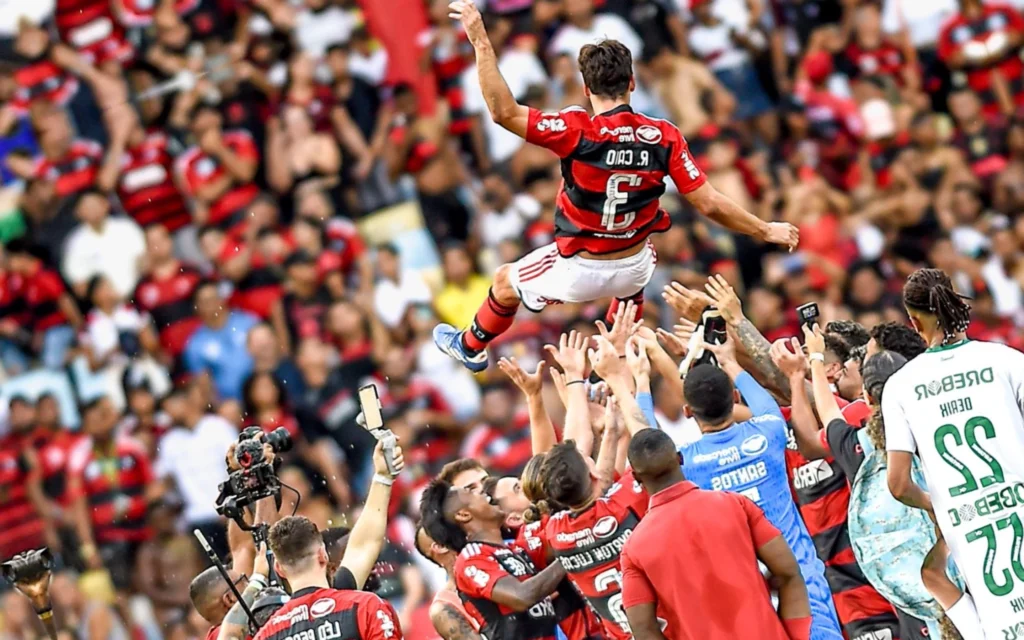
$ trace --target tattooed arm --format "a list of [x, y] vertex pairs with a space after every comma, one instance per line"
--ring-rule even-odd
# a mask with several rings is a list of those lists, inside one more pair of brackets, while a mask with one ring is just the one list
[[436, 632], [445, 640], [482, 640], [481, 636], [475, 631], [467, 618], [452, 605], [441, 603], [433, 603], [430, 608], [430, 617]]
[[[730, 284], [719, 275], [709, 277], [706, 290], [728, 324], [730, 332], [742, 348], [737, 347], [737, 359], [739, 364], [774, 394], [779, 401], [787, 404], [791, 403], [791, 391], [787, 377], [774, 363], [770, 354], [771, 344], [743, 314], [739, 299]], [[809, 383], [805, 386], [813, 408], [814, 404]]]

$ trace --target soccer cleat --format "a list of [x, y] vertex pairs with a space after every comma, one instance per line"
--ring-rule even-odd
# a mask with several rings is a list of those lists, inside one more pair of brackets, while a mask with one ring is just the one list
[[462, 340], [462, 332], [447, 324], [438, 324], [433, 331], [434, 342], [438, 349], [462, 364], [471, 371], [475, 373], [483, 371], [488, 367], [487, 355], [485, 351], [474, 356], [467, 353]]

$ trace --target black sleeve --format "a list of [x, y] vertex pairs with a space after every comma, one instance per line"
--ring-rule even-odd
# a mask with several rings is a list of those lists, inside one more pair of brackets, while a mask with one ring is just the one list
[[853, 426], [841, 419], [837, 418], [829, 423], [826, 428], [827, 441], [833, 456], [839, 464], [849, 481], [853, 480], [865, 457], [858, 441], [857, 431]]
[[341, 566], [337, 571], [334, 578], [333, 588], [338, 590], [347, 591], [358, 591], [358, 586], [354, 576], [348, 568]]

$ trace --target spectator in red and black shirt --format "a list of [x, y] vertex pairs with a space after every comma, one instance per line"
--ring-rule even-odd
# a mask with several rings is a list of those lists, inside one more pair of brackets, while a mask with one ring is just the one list
[[43, 363], [47, 368], [58, 369], [64, 366], [67, 351], [74, 341], [76, 331], [82, 327], [82, 317], [73, 299], [68, 293], [63, 282], [57, 272], [46, 268], [35, 250], [26, 243], [19, 241], [13, 241], [7, 246], [9, 270], [21, 278], [20, 299], [27, 309], [28, 319], [26, 326], [32, 334], [31, 343], [33, 350], [39, 352]]
[[45, 106], [34, 112], [33, 122], [40, 131], [39, 137], [42, 154], [33, 160], [29, 176], [54, 183], [57, 196], [64, 197], [84, 192], [94, 186], [103, 158], [103, 149], [96, 141], [82, 138], [73, 139], [72, 128], [66, 111], [52, 106]]
[[244, 130], [222, 131], [222, 116], [213, 105], [202, 103], [192, 113], [191, 130], [196, 144], [177, 158], [176, 168], [190, 196], [195, 198], [200, 206], [195, 213], [196, 223], [215, 225], [224, 230], [240, 228], [246, 221], [247, 209], [260, 193], [254, 181], [260, 156], [258, 147], [250, 134]]
[[332, 296], [327, 287], [320, 283], [318, 276], [317, 260], [303, 248], [291, 253], [284, 263], [286, 277], [283, 304], [291, 344], [295, 345], [307, 338], [319, 338], [324, 332], [324, 318], [332, 300]]
[[460, 451], [461, 456], [478, 460], [495, 475], [506, 476], [519, 476], [532, 454], [529, 418], [524, 414], [516, 415], [507, 386], [496, 386], [485, 391], [481, 401], [481, 417], [482, 423], [473, 428], [464, 439]]
[[266, 320], [271, 320], [280, 338], [287, 344], [287, 340], [281, 303], [282, 287], [279, 269], [262, 249], [260, 241], [251, 232], [242, 237], [232, 235], [215, 226], [206, 226], [199, 231], [199, 241], [206, 258], [214, 265], [217, 273], [234, 284], [234, 288], [229, 303], [232, 308], [248, 312]]
[[1017, 106], [1024, 105], [1024, 65], [1018, 53], [1024, 39], [1024, 16], [1008, 4], [984, 3], [980, 0], [959, 0], [960, 12], [945, 23], [939, 36], [938, 53], [940, 58], [953, 73], [952, 80], [955, 89], [968, 88], [981, 97], [987, 115], [1011, 111]]
[[196, 315], [192, 300], [195, 289], [203, 277], [198, 270], [181, 262], [174, 257], [172, 241], [167, 228], [160, 224], [153, 224], [145, 229], [147, 271], [136, 287], [133, 297], [133, 303], [140, 312], [147, 313], [153, 320], [159, 335], [161, 346], [169, 354], [175, 357], [181, 354], [189, 338], [201, 322]]
[[81, 544], [81, 554], [86, 564], [93, 569], [106, 567], [119, 591], [128, 590], [131, 582], [131, 571], [139, 545], [150, 537], [146, 516], [149, 503], [159, 497], [160, 487], [156, 482], [147, 453], [141, 444], [129, 437], [115, 435], [118, 417], [110, 398], [100, 397], [85, 405], [81, 413], [84, 438], [71, 452], [68, 467], [69, 493], [74, 503], [76, 531]]
[[[191, 223], [192, 215], [174, 178], [174, 162], [171, 139], [159, 129], [147, 133], [140, 124], [136, 124], [128, 134], [118, 166], [119, 171], [116, 184], [117, 194], [125, 211], [143, 228], [153, 224], [162, 224], [173, 234]], [[105, 189], [112, 189], [115, 185], [101, 185]]]
[[6, 559], [18, 553], [42, 546], [44, 538], [43, 506], [33, 499], [29, 491], [29, 481], [31, 476], [37, 473], [37, 467], [31, 447], [26, 445], [35, 421], [34, 407], [26, 397], [14, 396], [9, 400], [9, 424], [11, 432], [0, 440], [0, 557]]
[[[49, 504], [49, 512], [64, 511], [69, 505], [66, 470], [71, 451], [77, 444], [80, 438], [78, 434], [70, 431], [62, 425], [59, 402], [52, 393], [44, 393], [36, 399], [36, 428], [31, 432], [32, 446], [37, 455], [39, 472], [40, 490]], [[71, 525], [70, 514], [62, 514], [57, 525]]]
[[57, 0], [54, 17], [57, 30], [62, 40], [73, 47], [90, 62], [98, 66], [106, 66], [116, 70], [120, 70], [120, 64], [129, 61], [134, 54], [132, 45], [128, 42], [125, 31], [118, 18], [113, 11], [113, 3], [108, 0]]
[[556, 636], [556, 610], [550, 598], [566, 575], [561, 563], [554, 563], [539, 573], [527, 554], [504, 543], [501, 532], [505, 514], [489, 496], [466, 489], [457, 488], [441, 480], [435, 480], [424, 491], [420, 508], [423, 526], [428, 535], [440, 545], [460, 552], [454, 570], [456, 587], [468, 614], [479, 624], [482, 635], [492, 640], [553, 640]]
[[23, 281], [21, 276], [11, 271], [8, 267], [2, 246], [0, 246], [0, 361], [8, 375], [16, 375], [27, 369], [29, 364], [23, 350], [28, 343], [31, 337], [24, 327], [30, 318], [21, 292]]

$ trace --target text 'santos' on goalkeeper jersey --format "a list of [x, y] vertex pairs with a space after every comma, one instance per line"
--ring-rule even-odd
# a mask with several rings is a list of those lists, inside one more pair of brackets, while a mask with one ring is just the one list
[[787, 441], [786, 425], [778, 406], [768, 393], [747, 373], [743, 373], [734, 382], [753, 414], [752, 420], [735, 424], [718, 432], [705, 433], [700, 440], [681, 447], [684, 475], [702, 489], [732, 491], [748, 497], [761, 507], [770, 522], [781, 531], [799, 563], [808, 591], [813, 619], [811, 636], [813, 640], [829, 638], [837, 640], [842, 637], [829, 588], [824, 575], [824, 567], [793, 499], [789, 484], [785, 456]]
[[1024, 540], [1024, 354], [1001, 344], [967, 340], [950, 345], [932, 348], [907, 363], [887, 381], [882, 399], [887, 451], [916, 452], [922, 464], [935, 516], [956, 564], [967, 583], [985, 631], [986, 640], [1024, 637], [1024, 561], [1021, 550]]

